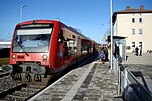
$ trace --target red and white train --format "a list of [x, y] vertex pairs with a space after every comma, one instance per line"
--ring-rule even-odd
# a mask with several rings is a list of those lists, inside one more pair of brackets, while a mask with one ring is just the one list
[[32, 20], [34, 21], [29, 21], [20, 23], [16, 25], [13, 36], [12, 41], [10, 52], [10, 65], [12, 69], [11, 72], [15, 72], [19, 73], [23, 72], [27, 72], [39, 74], [53, 74], [61, 71], [70, 66], [74, 64], [78, 64], [78, 63], [96, 52], [97, 44], [96, 42], [86, 37], [73, 28], [68, 26], [64, 24], [59, 21], [47, 20]]

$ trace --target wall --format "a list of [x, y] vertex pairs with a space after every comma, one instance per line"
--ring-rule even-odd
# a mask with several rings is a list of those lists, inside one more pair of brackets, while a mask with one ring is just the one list
[[[129, 51], [128, 49], [125, 51], [130, 52], [132, 52], [133, 48], [132, 47], [132, 42], [135, 42], [135, 47], [138, 46], [139, 48], [139, 42], [142, 42], [143, 50], [143, 52], [147, 52], [147, 50], [152, 50], [152, 43], [151, 41], [152, 37], [151, 39], [152, 33], [152, 27], [151, 29], [152, 23], [151, 24], [152, 20], [152, 14], [150, 13], [136, 13], [134, 14], [117, 14], [117, 17], [116, 22], [114, 26], [114, 35], [126, 37], [126, 46], [130, 46], [130, 47]], [[135, 23], [132, 23], [132, 18], [135, 18]], [[135, 34], [132, 34], [132, 29], [135, 29]], [[139, 29], [142, 29], [142, 34], [139, 34]], [[142, 23], [139, 22], [139, 18], [142, 18]]]

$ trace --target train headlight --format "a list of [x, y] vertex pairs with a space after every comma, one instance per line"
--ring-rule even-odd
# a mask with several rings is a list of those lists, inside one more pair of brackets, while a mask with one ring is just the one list
[[42, 56], [43, 60], [43, 61], [47, 61], [47, 55], [45, 54]]
[[15, 59], [16, 55], [13, 54], [12, 57], [13, 61]]

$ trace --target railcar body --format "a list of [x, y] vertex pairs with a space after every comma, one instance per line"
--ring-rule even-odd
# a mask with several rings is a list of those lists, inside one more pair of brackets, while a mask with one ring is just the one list
[[0, 50], [0, 66], [9, 64], [9, 60], [10, 52], [10, 48], [3, 48], [1, 49]]
[[12, 43], [10, 51], [10, 64], [12, 67], [12, 72], [27, 72], [39, 74], [53, 74], [61, 71], [70, 66], [70, 65], [77, 64], [82, 60], [94, 53], [95, 53], [96, 49], [96, 43], [78, 32], [74, 29], [64, 24], [59, 21], [47, 20], [32, 20], [34, 21], [29, 21], [20, 23], [16, 25], [13, 36], [12, 41]]

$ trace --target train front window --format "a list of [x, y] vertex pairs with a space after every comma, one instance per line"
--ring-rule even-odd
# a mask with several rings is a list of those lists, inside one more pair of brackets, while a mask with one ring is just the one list
[[42, 25], [24, 25], [19, 27], [18, 27], [15, 32], [14, 39], [13, 48], [13, 52], [48, 52], [49, 43], [50, 39], [53, 26], [54, 25], [49, 26], [51, 25], [43, 26], [45, 25], [40, 26]]

